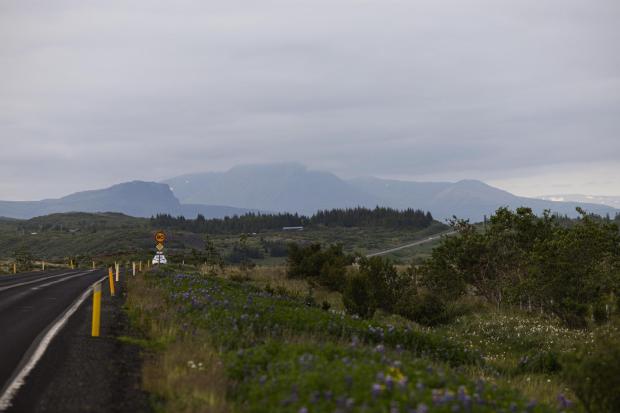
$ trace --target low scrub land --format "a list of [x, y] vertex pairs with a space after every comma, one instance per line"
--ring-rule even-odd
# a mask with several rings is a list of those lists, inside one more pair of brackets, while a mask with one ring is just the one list
[[128, 307], [132, 320], [142, 335], [150, 357], [144, 368], [144, 385], [161, 411], [326, 412], [620, 412], [620, 336], [618, 316], [618, 297], [620, 282], [620, 237], [616, 224], [586, 215], [567, 226], [549, 216], [538, 218], [525, 208], [514, 212], [501, 208], [483, 231], [459, 220], [453, 223], [458, 235], [444, 238], [428, 259], [409, 266], [395, 266], [389, 259], [351, 254], [341, 246], [313, 242], [291, 246], [285, 266], [221, 266], [212, 260], [201, 266], [170, 266], [134, 279], [130, 285]]
[[[0, 273], [9, 271], [18, 256], [31, 257], [31, 261], [46, 261], [66, 265], [71, 261], [82, 266], [90, 266], [92, 262], [149, 260], [155, 252], [153, 234], [158, 230], [165, 230], [168, 236], [166, 255], [173, 262], [199, 265], [208, 258], [205, 254], [205, 241], [213, 244], [223, 263], [235, 265], [245, 260], [264, 265], [284, 264], [289, 243], [341, 243], [347, 252], [358, 251], [368, 253], [402, 245], [445, 231], [449, 227], [434, 220], [430, 214], [417, 210], [398, 211], [387, 208], [357, 209], [321, 211], [311, 217], [288, 214], [264, 215], [250, 214], [223, 219], [206, 219], [200, 216], [194, 219], [161, 215], [148, 219], [131, 217], [116, 213], [76, 213], [54, 214], [26, 220], [0, 219], [0, 257], [6, 264], [0, 263]], [[403, 264], [416, 256], [428, 256], [428, 250], [410, 249], [399, 254]], [[283, 227], [303, 225], [303, 231], [287, 231]]]

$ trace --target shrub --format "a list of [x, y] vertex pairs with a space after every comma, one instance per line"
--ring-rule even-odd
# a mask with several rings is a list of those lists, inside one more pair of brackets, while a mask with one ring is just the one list
[[319, 284], [331, 289], [338, 291], [343, 291], [346, 283], [346, 268], [352, 261], [351, 257], [344, 253], [342, 245], [334, 245], [324, 248], [319, 244], [315, 243], [307, 246], [300, 246], [296, 244], [290, 244], [287, 261], [287, 276], [291, 278], [302, 278], [312, 280], [316, 280]]
[[563, 321], [565, 325], [571, 328], [577, 328], [582, 329], [587, 327], [588, 306], [570, 299], [565, 299], [558, 305], [551, 308]]
[[593, 307], [592, 314], [594, 321], [598, 324], [602, 324], [608, 321], [609, 319], [606, 303], [602, 302], [597, 302]]
[[346, 285], [346, 263], [339, 260], [334, 261], [326, 261], [321, 268], [320, 275], [318, 279], [319, 284], [335, 291], [342, 292]]
[[404, 294], [398, 302], [396, 310], [400, 315], [425, 326], [433, 326], [448, 322], [450, 318], [448, 315], [446, 304], [436, 295], [427, 291], [422, 291], [418, 292], [408, 289], [406, 294]]
[[354, 314], [364, 318], [370, 318], [374, 315], [376, 308], [375, 298], [370, 283], [368, 276], [363, 273], [358, 273], [350, 276], [343, 294], [343, 303], [346, 309], [350, 314]]
[[317, 307], [318, 305], [315, 299], [313, 289], [309, 288], [303, 300], [305, 305], [309, 307]]
[[271, 257], [286, 257], [288, 253], [288, 244], [284, 241], [280, 240], [270, 241], [266, 240], [262, 240], [261, 242], [265, 250], [268, 251]]
[[593, 347], [585, 346], [577, 354], [567, 355], [564, 361], [564, 379], [582, 403], [587, 413], [605, 413], [620, 412], [620, 336], [616, 330], [615, 334], [606, 333], [600, 334], [597, 338]]
[[563, 368], [560, 362], [558, 353], [554, 351], [544, 351], [534, 350], [520, 358], [517, 368], [518, 373], [541, 373], [546, 374], [558, 372]]
[[406, 284], [405, 278], [399, 275], [396, 269], [390, 260], [379, 256], [368, 258], [361, 258], [359, 261], [359, 272], [367, 278], [372, 288], [372, 292], [376, 306], [388, 312], [394, 312], [394, 307]]
[[17, 271], [22, 272], [30, 271], [33, 267], [33, 257], [28, 248], [24, 247], [15, 251], [14, 255]]

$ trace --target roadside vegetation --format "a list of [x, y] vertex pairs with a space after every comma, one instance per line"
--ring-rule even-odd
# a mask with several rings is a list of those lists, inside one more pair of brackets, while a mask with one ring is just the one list
[[162, 411], [325, 412], [343, 411], [402, 412], [504, 411], [509, 412], [617, 412], [620, 408], [620, 338], [617, 297], [620, 277], [619, 230], [613, 222], [584, 214], [569, 225], [550, 216], [536, 217], [527, 209], [512, 211], [500, 208], [483, 229], [455, 219], [456, 236], [444, 237], [426, 260], [405, 267], [383, 257], [368, 258], [348, 251], [341, 245], [312, 242], [290, 244], [285, 264], [264, 266], [245, 259], [233, 266], [221, 261], [217, 246], [207, 237], [200, 265], [168, 266], [132, 280], [128, 304], [132, 319], [145, 338], [145, 347], [153, 351], [145, 369], [145, 385]]

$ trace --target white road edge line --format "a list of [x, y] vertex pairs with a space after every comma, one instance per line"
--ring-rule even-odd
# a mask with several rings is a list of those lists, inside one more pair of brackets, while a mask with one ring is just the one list
[[[46, 277], [38, 278], [38, 279], [25, 282], [23, 282], [16, 284], [12, 284], [8, 286], [4, 287], [0, 287], [0, 292], [3, 291], [10, 289], [19, 287], [21, 286], [33, 284], [38, 282], [42, 282], [49, 279], [61, 277], [61, 276], [70, 274], [73, 272], [66, 272], [64, 273], [63, 273]], [[92, 272], [94, 270], [88, 270], [85, 272], [80, 272], [80, 274], [85, 274], [89, 272]]]
[[[0, 397], [0, 411], [4, 411], [11, 406], [11, 401], [19, 389], [25, 382], [27, 375], [31, 372], [43, 355], [53, 339], [64, 326], [69, 318], [74, 314], [81, 305], [90, 295], [93, 287], [107, 278], [107, 274], [89, 286], [85, 292], [58, 318], [54, 322], [47, 330], [43, 337], [36, 346], [29, 359], [23, 366], [6, 387]], [[35, 346], [36, 340], [33, 343]]]
[[79, 273], [74, 275], [63, 278], [59, 280], [53, 281], [33, 287], [31, 287], [31, 290], [36, 290], [47, 287], [51, 285], [52, 285], [70, 280], [77, 277], [81, 277], [88, 274], [94, 270], [90, 270], [87, 272]]

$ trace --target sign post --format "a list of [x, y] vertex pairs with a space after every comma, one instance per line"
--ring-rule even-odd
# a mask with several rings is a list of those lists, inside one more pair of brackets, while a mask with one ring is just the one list
[[158, 231], [155, 235], [155, 241], [157, 242], [156, 246], [157, 252], [154, 257], [152, 261], [153, 264], [167, 264], [167, 260], [163, 252], [164, 248], [163, 243], [167, 240], [166, 234], [162, 231]]

